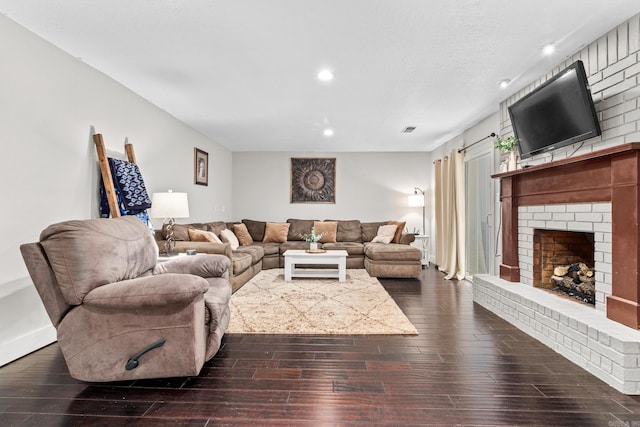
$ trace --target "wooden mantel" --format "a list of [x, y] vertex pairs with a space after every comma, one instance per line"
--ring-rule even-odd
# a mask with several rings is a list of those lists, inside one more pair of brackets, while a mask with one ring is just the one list
[[501, 180], [501, 209], [503, 233], [502, 238], [502, 263], [500, 267], [500, 278], [517, 283], [520, 279], [518, 259], [518, 206], [571, 203], [612, 202], [612, 295], [606, 298], [607, 317], [633, 328], [640, 328], [640, 234], [638, 209], [640, 205], [640, 143], [629, 143], [574, 157], [491, 176]]

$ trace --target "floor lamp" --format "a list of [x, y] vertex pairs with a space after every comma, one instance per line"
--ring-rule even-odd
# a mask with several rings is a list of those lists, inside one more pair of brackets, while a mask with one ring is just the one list
[[163, 255], [170, 255], [175, 246], [175, 240], [173, 228], [175, 222], [173, 218], [189, 218], [189, 211], [187, 193], [175, 193], [170, 190], [168, 192], [162, 193], [154, 193], [152, 197], [152, 203], [151, 212], [153, 217], [158, 218], [165, 218], [163, 225], [166, 223], [164, 251]]
[[422, 230], [421, 234], [426, 236], [426, 221], [425, 217], [426, 212], [425, 207], [425, 195], [424, 191], [417, 187], [414, 187], [414, 194], [408, 196], [408, 202], [410, 207], [422, 207]]

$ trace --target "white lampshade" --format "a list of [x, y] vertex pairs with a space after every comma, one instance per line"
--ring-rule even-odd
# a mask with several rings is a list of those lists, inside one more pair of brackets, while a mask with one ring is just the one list
[[163, 193], [154, 193], [152, 199], [151, 216], [157, 218], [189, 218], [189, 211], [187, 193], [175, 193], [170, 191]]
[[408, 201], [409, 207], [423, 207], [424, 205], [424, 195], [422, 194], [413, 194], [408, 196]]

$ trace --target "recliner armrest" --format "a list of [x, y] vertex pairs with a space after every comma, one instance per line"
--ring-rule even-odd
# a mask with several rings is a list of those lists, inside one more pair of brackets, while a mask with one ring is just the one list
[[230, 270], [231, 263], [229, 258], [223, 255], [205, 254], [197, 254], [197, 255], [177, 257], [156, 265], [153, 270], [153, 275], [160, 275], [169, 273], [190, 274], [205, 278], [216, 277], [229, 277], [224, 275]]
[[179, 305], [188, 304], [205, 293], [209, 288], [209, 284], [204, 278], [187, 274], [173, 274], [169, 273], [158, 276], [149, 276], [126, 280], [101, 286], [88, 293], [83, 300], [83, 305], [105, 308], [135, 309], [136, 308], [156, 306], [160, 307], [174, 304]]

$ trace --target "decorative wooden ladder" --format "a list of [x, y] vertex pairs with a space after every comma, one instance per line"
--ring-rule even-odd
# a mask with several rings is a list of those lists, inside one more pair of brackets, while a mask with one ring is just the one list
[[[94, 134], [93, 139], [95, 144], [102, 177], [104, 185], [111, 216], [113, 218], [119, 217], [121, 216], [114, 185], [113, 179], [109, 165], [107, 153], [102, 134]], [[136, 159], [133, 147], [133, 145], [129, 143], [125, 143], [125, 150], [129, 163], [136, 163]]]

